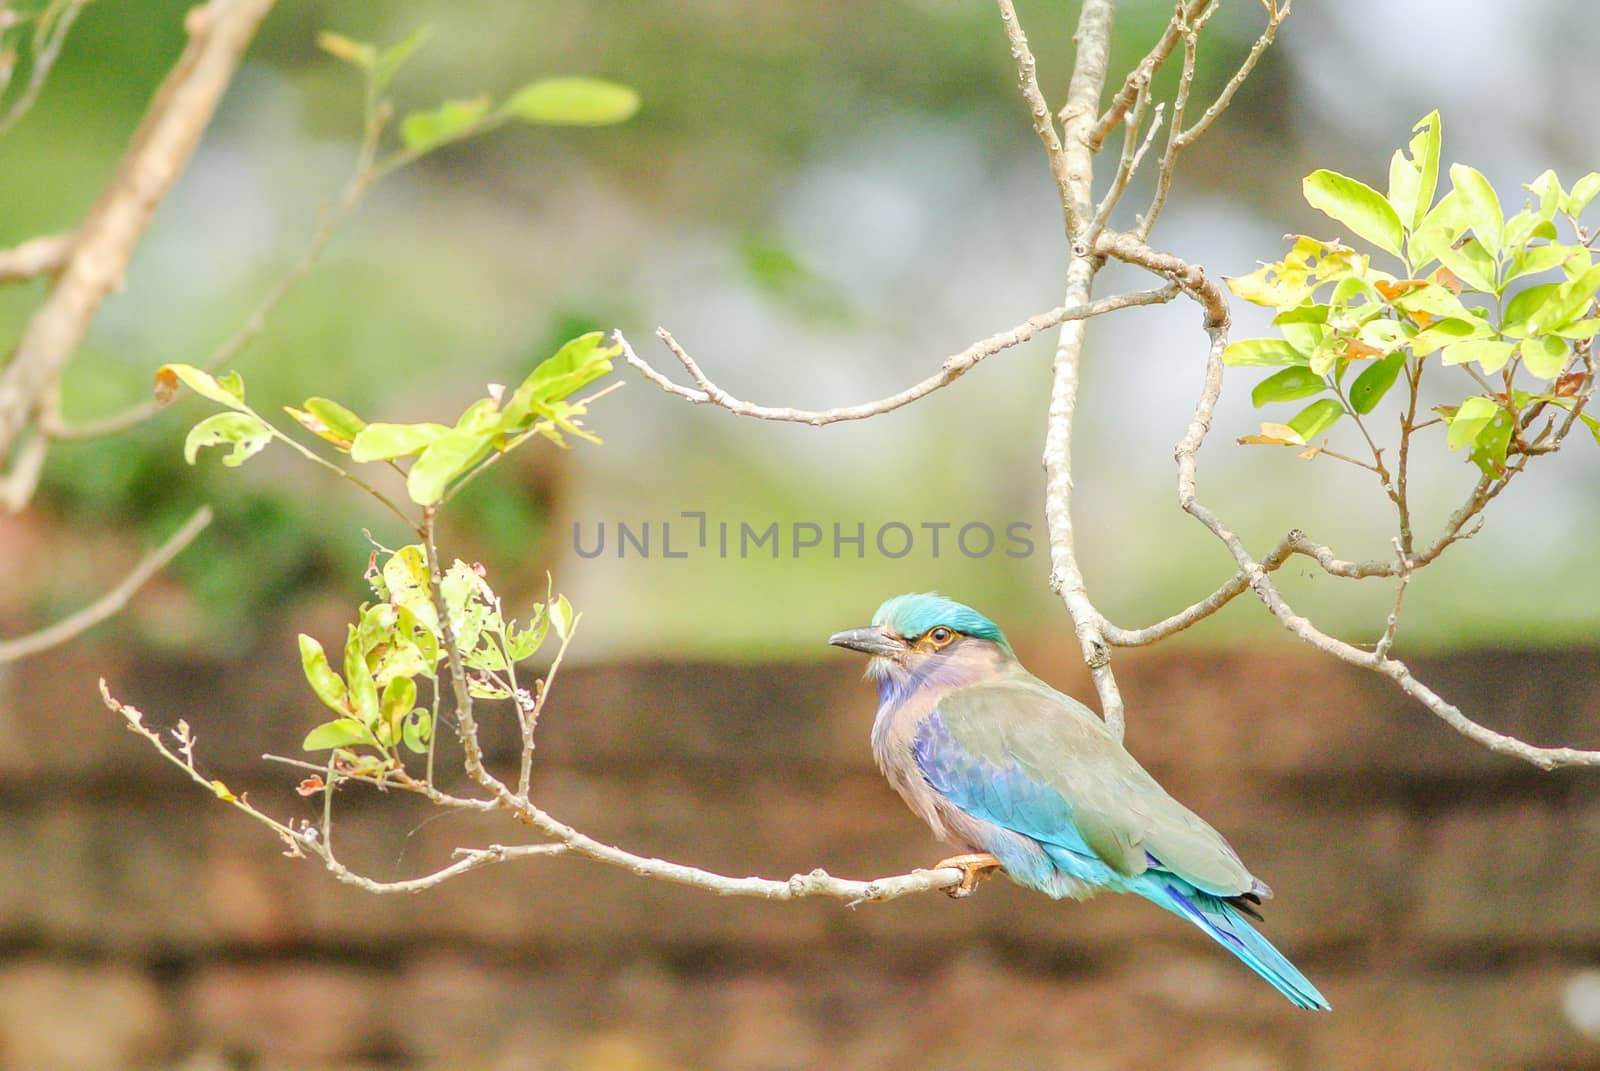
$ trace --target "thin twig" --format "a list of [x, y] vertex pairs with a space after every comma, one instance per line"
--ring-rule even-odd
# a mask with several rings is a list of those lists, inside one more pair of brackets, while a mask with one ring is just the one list
[[900, 408], [950, 384], [986, 358], [1024, 342], [1052, 326], [1096, 316], [1122, 308], [1166, 302], [1176, 297], [1178, 290], [1171, 286], [1109, 297], [1098, 301], [1065, 305], [1033, 317], [1014, 328], [978, 342], [945, 360], [937, 373], [904, 390], [873, 402], [824, 410], [808, 410], [760, 405], [740, 400], [716, 385], [666, 329], [658, 329], [657, 335], [679, 361], [697, 386], [693, 389], [676, 384], [639, 357], [621, 333], [615, 334], [627, 363], [664, 391], [697, 404], [712, 404], [738, 415], [757, 419], [808, 424], [814, 426], [869, 418]]
[[[1037, 81], [1037, 65], [1011, 0], [998, 0], [999, 11], [1018, 71], [1020, 90], [1029, 109], [1034, 127], [1045, 150], [1051, 174], [1057, 187], [1069, 241], [1083, 233], [1087, 219], [1089, 198], [1082, 188], [1087, 185], [1087, 175], [1075, 173], [1069, 155], [1055, 126], [1055, 119]], [[1074, 75], [1084, 64], [1080, 39], [1080, 53]], [[1080, 21], [1080, 36], [1087, 23]], [[1109, 36], [1109, 20], [1106, 29], [1107, 40]]]
[[69, 641], [120, 611], [138, 589], [187, 547], [214, 518], [210, 507], [201, 507], [161, 545], [147, 555], [114, 587], [103, 594], [92, 603], [51, 626], [16, 639], [0, 641], [0, 663], [15, 661], [41, 652]]
[[28, 83], [0, 119], [0, 134], [4, 134], [31, 109], [57, 59], [71, 27], [89, 0], [59, 0], [37, 16], [39, 21], [33, 36], [31, 66]]
[[1147, 92], [1153, 77], [1175, 48], [1181, 37], [1182, 28], [1209, 0], [1183, 0], [1178, 6], [1163, 33], [1151, 50], [1128, 75], [1104, 114], [1099, 117], [1088, 136], [1089, 145], [1097, 151], [1109, 135], [1125, 117], [1140, 95]]
[[56, 273], [64, 266], [71, 252], [73, 237], [70, 233], [30, 239], [10, 249], [0, 251], [0, 284], [25, 281], [39, 275]]

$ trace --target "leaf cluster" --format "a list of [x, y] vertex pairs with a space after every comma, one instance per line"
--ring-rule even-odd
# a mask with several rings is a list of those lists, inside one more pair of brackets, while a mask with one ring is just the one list
[[[1241, 442], [1304, 446], [1348, 416], [1356, 421], [1373, 412], [1403, 375], [1413, 391], [1426, 363], [1463, 370], [1471, 392], [1458, 403], [1437, 409], [1449, 450], [1463, 449], [1491, 479], [1505, 476], [1508, 456], [1548, 450], [1554, 419], [1539, 431], [1531, 427], [1548, 406], [1582, 419], [1600, 442], [1600, 423], [1583, 411], [1594, 385], [1590, 346], [1600, 326], [1594, 305], [1600, 277], [1590, 235], [1579, 218], [1600, 191], [1600, 173], [1589, 173], [1568, 189], [1548, 170], [1524, 187], [1530, 196], [1520, 210], [1507, 217], [1494, 190], [1479, 170], [1459, 163], [1448, 167], [1449, 189], [1435, 201], [1440, 176], [1440, 117], [1436, 111], [1419, 121], [1407, 149], [1394, 152], [1386, 195], [1337, 171], [1317, 170], [1303, 181], [1306, 201], [1400, 263], [1397, 273], [1374, 267], [1371, 256], [1335, 240], [1296, 236], [1286, 257], [1227, 283], [1236, 296], [1275, 310], [1280, 337], [1237, 340], [1222, 355], [1230, 366], [1281, 366], [1252, 390], [1255, 406], [1316, 398], [1283, 423], [1264, 423], [1261, 432]], [[1403, 435], [1426, 425], [1405, 423]], [[1558, 223], [1572, 233], [1564, 241]]]

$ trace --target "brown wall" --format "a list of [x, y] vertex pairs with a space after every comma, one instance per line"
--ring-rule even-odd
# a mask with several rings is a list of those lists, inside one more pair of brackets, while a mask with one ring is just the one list
[[[11, 667], [0, 684], [0, 1070], [139, 1067], [710, 1068], [1188, 1068], [1600, 1068], [1600, 1042], [1573, 1027], [1562, 1003], [1600, 963], [1600, 772], [1542, 772], [1472, 746], [1378, 680], [1306, 654], [1130, 653], [1119, 658], [1133, 749], [1171, 790], [1217, 825], [1276, 891], [1265, 930], [1332, 999], [1333, 1015], [1301, 1013], [1183, 923], [1132, 897], [1058, 904], [997, 880], [962, 903], [934, 894], [851, 910], [829, 900], [785, 905], [717, 898], [573, 858], [503, 864], [419, 896], [374, 897], [343, 886], [183, 780], [97, 704], [92, 683], [101, 672], [154, 723], [188, 718], [216, 775], [282, 813], [310, 815], [317, 804], [286, 794], [298, 774], [255, 761], [263, 750], [289, 754], [318, 714], [307, 693], [270, 673], [292, 657], [292, 638], [279, 637], [249, 666], [123, 664], [83, 646]], [[573, 670], [560, 681], [539, 733], [537, 799], [563, 819], [622, 846], [731, 873], [782, 876], [819, 866], [846, 876], [874, 877], [932, 863], [942, 852], [872, 769], [866, 741], [873, 697], [844, 655], [812, 665], [626, 665]], [[1471, 655], [1420, 665], [1418, 670], [1493, 725], [1542, 741], [1600, 745], [1600, 681], [1594, 652]], [[522, 839], [507, 823], [432, 816], [414, 801], [352, 788], [340, 792], [339, 847], [380, 877], [408, 876], [446, 859], [450, 846]], [[1032, 648], [1024, 661], [1079, 696], [1090, 690], [1068, 654]]]

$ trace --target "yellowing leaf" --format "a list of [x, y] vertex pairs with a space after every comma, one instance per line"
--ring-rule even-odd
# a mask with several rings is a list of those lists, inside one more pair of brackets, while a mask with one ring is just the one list
[[1262, 422], [1260, 434], [1240, 437], [1237, 441], [1239, 445], [1285, 445], [1302, 446], [1306, 445], [1306, 440], [1299, 432], [1285, 424], [1268, 422]]

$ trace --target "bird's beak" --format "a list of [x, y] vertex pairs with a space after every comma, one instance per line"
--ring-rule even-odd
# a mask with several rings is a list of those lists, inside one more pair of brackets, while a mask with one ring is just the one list
[[827, 642], [832, 645], [865, 653], [872, 656], [896, 656], [908, 650], [908, 645], [898, 638], [887, 634], [882, 629], [875, 627], [865, 627], [842, 631], [831, 636]]

